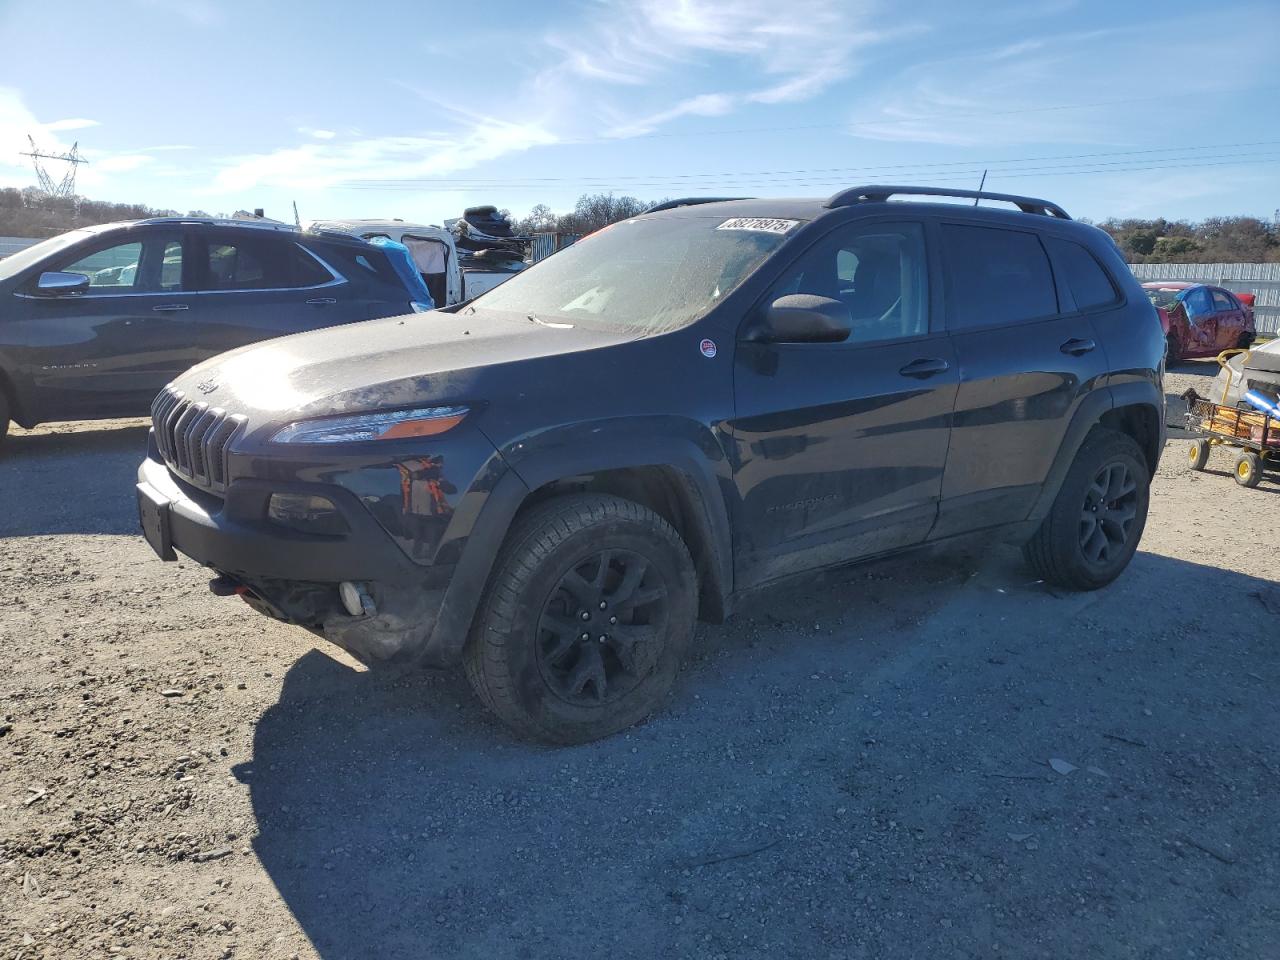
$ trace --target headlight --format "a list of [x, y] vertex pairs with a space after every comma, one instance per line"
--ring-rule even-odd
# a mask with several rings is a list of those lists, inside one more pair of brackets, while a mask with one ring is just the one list
[[291, 423], [272, 436], [272, 443], [338, 443], [398, 439], [439, 435], [458, 425], [467, 415], [469, 408], [462, 406], [439, 406], [404, 410], [315, 419]]

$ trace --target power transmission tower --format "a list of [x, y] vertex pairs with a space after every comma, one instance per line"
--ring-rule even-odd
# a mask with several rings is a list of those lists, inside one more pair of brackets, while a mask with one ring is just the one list
[[[78, 165], [89, 162], [78, 151], [78, 140], [67, 153], [56, 154], [40, 150], [29, 134], [28, 138], [31, 150], [20, 155], [31, 157], [40, 191], [48, 200], [69, 199], [74, 203], [76, 216], [79, 212], [79, 199], [74, 188]], [[68, 163], [68, 168], [60, 180], [56, 183], [42, 162], [48, 160]]]

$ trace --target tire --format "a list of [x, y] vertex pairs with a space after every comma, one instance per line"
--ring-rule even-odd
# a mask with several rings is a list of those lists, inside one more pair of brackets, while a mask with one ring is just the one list
[[10, 410], [7, 396], [2, 381], [4, 377], [0, 377], [0, 446], [2, 446], [9, 429], [10, 423]]
[[467, 676], [482, 702], [517, 735], [554, 744], [578, 744], [608, 736], [643, 720], [659, 706], [671, 689], [694, 633], [699, 585], [689, 551], [675, 530], [656, 513], [634, 502], [610, 495], [574, 494], [537, 506], [515, 524], [497, 561], [463, 655]]
[[1245, 331], [1240, 334], [1237, 345], [1238, 349], [1249, 349], [1255, 341], [1255, 334], [1251, 332]]
[[1233, 476], [1238, 484], [1247, 488], [1257, 487], [1263, 477], [1263, 469], [1260, 457], [1252, 451], [1245, 450], [1236, 459], [1233, 471]]
[[1188, 462], [1191, 470], [1203, 471], [1210, 456], [1212, 445], [1205, 439], [1195, 439], [1188, 449]]
[[1023, 548], [1024, 557], [1039, 577], [1056, 585], [1079, 590], [1095, 590], [1112, 582], [1127, 566], [1137, 548], [1148, 515], [1150, 479], [1146, 461], [1136, 442], [1126, 434], [1096, 426], [1083, 442], [1043, 523]]
[[1182, 358], [1182, 349], [1177, 337], [1174, 333], [1168, 333], [1166, 340], [1166, 364], [1169, 365], [1179, 362]]

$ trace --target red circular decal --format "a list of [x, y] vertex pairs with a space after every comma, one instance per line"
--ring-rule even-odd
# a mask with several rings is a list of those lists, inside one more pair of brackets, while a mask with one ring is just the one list
[[700, 351], [706, 358], [714, 358], [717, 353], [717, 347], [714, 341], [710, 339], [703, 339], [700, 344]]

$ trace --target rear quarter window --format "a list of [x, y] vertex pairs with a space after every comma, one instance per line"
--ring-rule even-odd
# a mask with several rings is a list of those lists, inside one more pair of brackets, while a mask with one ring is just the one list
[[1059, 283], [1070, 291], [1077, 309], [1084, 311], [1117, 303], [1118, 293], [1110, 278], [1094, 256], [1083, 246], [1074, 242], [1046, 236], [1045, 243], [1052, 254], [1058, 274]]
[[379, 284], [388, 285], [399, 288], [403, 286], [387, 256], [375, 247], [361, 247], [342, 244], [317, 245], [317, 254], [340, 273], [347, 280], [359, 283], [366, 287]]
[[949, 282], [948, 317], [950, 329], [964, 329], [1018, 323], [1054, 315], [1058, 312], [1056, 292], [1048, 257], [1036, 234], [1006, 229], [955, 224], [942, 224], [943, 245]]

